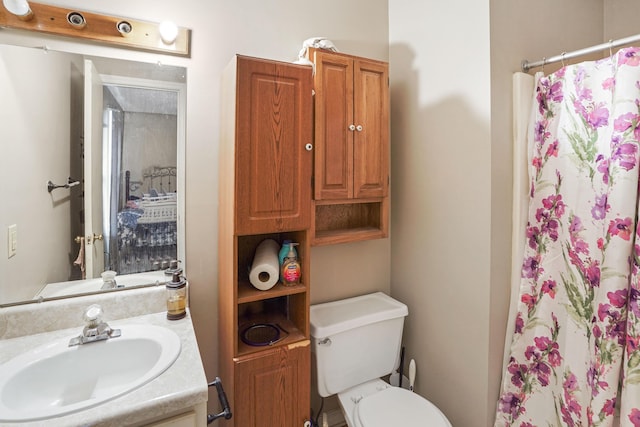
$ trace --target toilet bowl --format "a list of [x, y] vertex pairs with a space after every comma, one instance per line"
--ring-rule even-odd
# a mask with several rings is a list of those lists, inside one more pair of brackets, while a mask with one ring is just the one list
[[353, 427], [383, 427], [398, 426], [409, 427], [413, 426], [444, 427], [452, 427], [444, 415], [434, 404], [415, 393], [406, 389], [392, 386], [380, 379], [377, 379], [354, 387], [338, 394], [338, 399], [348, 426]]
[[446, 417], [435, 405], [412, 391], [392, 386], [380, 378], [392, 372], [398, 365], [404, 318], [408, 313], [407, 306], [381, 292], [311, 306], [310, 321], [313, 351], [315, 355], [316, 374], [319, 394], [324, 397], [336, 394], [346, 421], [349, 427], [427, 426], [432, 427], [452, 427]]

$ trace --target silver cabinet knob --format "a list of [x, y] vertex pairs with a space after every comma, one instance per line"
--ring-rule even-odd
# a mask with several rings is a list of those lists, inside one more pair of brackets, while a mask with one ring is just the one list
[[306, 151], [311, 151], [313, 149], [313, 145], [311, 143], [307, 143], [305, 146]]
[[358, 125], [357, 127], [356, 125], [356, 130], [359, 132], [363, 130], [363, 129], [362, 125]]
[[356, 128], [356, 126], [352, 124], [349, 126], [349, 130], [352, 131], [354, 131]]

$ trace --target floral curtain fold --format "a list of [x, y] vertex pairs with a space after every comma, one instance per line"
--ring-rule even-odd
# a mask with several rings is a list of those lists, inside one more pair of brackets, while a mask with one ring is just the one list
[[637, 229], [640, 152], [640, 48], [626, 48], [609, 58], [567, 66], [552, 74], [537, 78], [528, 140], [530, 195], [526, 240], [513, 338], [497, 408], [495, 426], [607, 426], [640, 427], [640, 234]]

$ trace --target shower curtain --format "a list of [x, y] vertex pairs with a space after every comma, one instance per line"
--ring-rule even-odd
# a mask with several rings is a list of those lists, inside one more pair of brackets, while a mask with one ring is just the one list
[[610, 58], [567, 66], [548, 76], [537, 75], [528, 134], [528, 191], [529, 201], [516, 309], [513, 314], [512, 336], [496, 413], [495, 426], [537, 427], [542, 426], [607, 426], [640, 427], [640, 237], [637, 226], [640, 153], [640, 48], [625, 48]]

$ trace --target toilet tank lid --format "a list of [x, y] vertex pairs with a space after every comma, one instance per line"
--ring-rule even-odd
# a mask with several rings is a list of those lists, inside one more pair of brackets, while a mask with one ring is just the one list
[[406, 305], [381, 292], [374, 293], [326, 303], [317, 304], [310, 307], [310, 323], [311, 335], [315, 338], [323, 338], [368, 324], [392, 319], [407, 316], [408, 310]]

